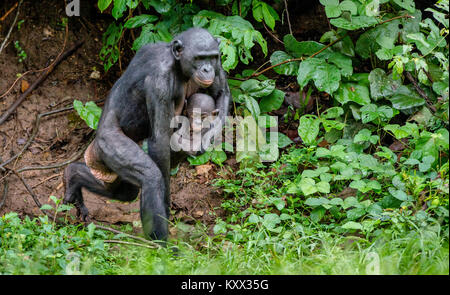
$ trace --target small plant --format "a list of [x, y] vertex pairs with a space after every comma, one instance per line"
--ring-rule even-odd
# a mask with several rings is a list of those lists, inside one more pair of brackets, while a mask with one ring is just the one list
[[20, 45], [19, 41], [15, 41], [14, 44], [16, 50], [17, 52], [18, 60], [21, 64], [27, 58], [27, 54], [26, 53], [22, 48]]

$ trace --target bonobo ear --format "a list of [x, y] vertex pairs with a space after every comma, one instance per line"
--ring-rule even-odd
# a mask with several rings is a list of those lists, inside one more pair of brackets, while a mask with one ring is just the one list
[[219, 46], [221, 42], [221, 39], [219, 38], [215, 38], [215, 39], [217, 42]]
[[172, 52], [176, 60], [179, 60], [184, 47], [181, 41], [179, 40], [176, 40], [172, 41]]

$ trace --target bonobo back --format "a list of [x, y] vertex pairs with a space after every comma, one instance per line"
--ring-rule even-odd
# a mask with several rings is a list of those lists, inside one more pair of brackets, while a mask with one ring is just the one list
[[170, 52], [170, 45], [166, 43], [158, 43], [154, 44], [149, 44], [142, 47], [138, 51], [121, 77], [116, 81], [109, 94], [99, 124], [99, 131], [101, 131], [103, 121], [103, 114], [112, 112], [116, 117], [119, 127], [122, 129], [123, 133], [135, 141], [139, 141], [148, 137], [149, 131], [149, 124], [144, 83], [145, 77], [169, 72], [174, 67], [174, 59]]

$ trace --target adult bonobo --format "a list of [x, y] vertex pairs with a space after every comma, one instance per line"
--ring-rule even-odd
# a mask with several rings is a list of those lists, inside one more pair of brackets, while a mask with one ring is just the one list
[[[208, 31], [198, 28], [192, 28], [175, 37], [171, 43], [159, 43], [143, 46], [131, 61], [127, 69], [114, 85], [109, 94], [99, 123], [96, 137], [85, 153], [86, 163], [73, 163], [64, 170], [65, 195], [64, 203], [75, 203], [78, 214], [85, 221], [89, 219], [87, 209], [84, 204], [81, 189], [85, 188], [91, 192], [122, 201], [133, 201], [141, 188], [140, 213], [144, 232], [147, 238], [166, 240], [168, 235], [170, 172], [170, 137], [172, 133], [170, 122], [173, 116], [183, 110], [185, 99], [195, 93], [201, 88], [214, 98], [220, 115], [211, 128], [212, 134], [219, 133], [229, 109], [230, 95], [225, 73], [221, 65], [218, 41]], [[144, 139], [148, 140], [148, 156], [137, 143]]]

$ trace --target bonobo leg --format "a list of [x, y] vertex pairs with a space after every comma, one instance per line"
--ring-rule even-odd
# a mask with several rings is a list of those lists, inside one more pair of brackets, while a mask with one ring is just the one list
[[163, 174], [157, 164], [132, 140], [125, 135], [120, 129], [112, 127], [118, 125], [113, 116], [106, 116], [104, 119], [103, 129], [99, 129], [97, 135], [94, 147], [103, 162], [123, 180], [141, 188], [140, 212], [144, 233], [148, 238], [162, 240], [166, 240], [168, 235], [168, 221], [169, 213], [166, 209], [165, 199], [166, 191], [166, 182], [164, 181]]
[[71, 163], [64, 171], [64, 176], [65, 192], [64, 203], [73, 203], [77, 210], [77, 215], [84, 221], [89, 221], [88, 208], [84, 205], [84, 201], [82, 195], [82, 189], [83, 187], [92, 192], [103, 196], [122, 201], [133, 201], [138, 195], [139, 187], [118, 178], [112, 183], [105, 183], [95, 178], [90, 169], [83, 163]]

